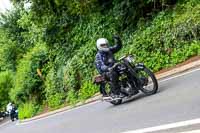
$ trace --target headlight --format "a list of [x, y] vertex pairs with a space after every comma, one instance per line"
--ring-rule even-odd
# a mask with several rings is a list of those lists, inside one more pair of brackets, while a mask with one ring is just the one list
[[130, 56], [127, 56], [125, 59], [130, 63], [134, 63], [135, 61], [134, 57]]

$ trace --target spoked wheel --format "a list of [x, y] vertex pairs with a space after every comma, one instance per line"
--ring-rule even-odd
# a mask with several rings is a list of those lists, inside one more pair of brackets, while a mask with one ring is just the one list
[[139, 70], [138, 73], [139, 78], [142, 85], [140, 88], [140, 89], [143, 93], [147, 95], [151, 95], [156, 93], [158, 89], [158, 83], [156, 78], [153, 72], [152, 72], [147, 68], [142, 69], [144, 70]]

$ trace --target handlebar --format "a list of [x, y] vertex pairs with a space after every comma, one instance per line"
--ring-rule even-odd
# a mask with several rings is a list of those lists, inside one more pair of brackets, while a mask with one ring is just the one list
[[118, 63], [115, 63], [110, 69], [109, 67], [109, 71], [112, 70], [117, 67], [120, 63], [116, 62]]
[[121, 60], [127, 57], [128, 56], [123, 56], [118, 59]]

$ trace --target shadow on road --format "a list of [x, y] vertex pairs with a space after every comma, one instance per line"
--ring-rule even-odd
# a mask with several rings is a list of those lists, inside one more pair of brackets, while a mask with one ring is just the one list
[[133, 102], [138, 102], [136, 101], [142, 100], [146, 98], [155, 96], [160, 94], [164, 92], [170, 88], [171, 87], [167, 86], [163, 85], [165, 86], [161, 85], [163, 86], [159, 88], [156, 94], [148, 96], [147, 96], [143, 93], [141, 92], [138, 94], [128, 99], [124, 100], [122, 104], [115, 106], [116, 105], [110, 106], [111, 108], [116, 107], [118, 107], [129, 104]]

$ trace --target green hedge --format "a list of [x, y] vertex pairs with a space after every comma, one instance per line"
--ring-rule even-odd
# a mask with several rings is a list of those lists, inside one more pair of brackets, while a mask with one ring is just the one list
[[47, 49], [44, 43], [38, 43], [35, 47], [28, 52], [27, 53], [20, 61], [18, 66], [17, 67], [17, 73], [16, 71], [14, 86], [11, 91], [10, 95], [12, 100], [17, 102], [18, 103], [23, 103], [29, 100], [35, 99], [40, 100], [41, 94], [42, 96], [43, 86], [43, 80], [37, 72], [38, 69], [42, 69], [43, 68], [43, 64], [48, 58], [47, 53]]
[[9, 99], [10, 101], [9, 97], [9, 93], [11, 89], [13, 86], [13, 79], [14, 73], [11, 71], [3, 71], [5, 72], [1, 72], [0, 75], [0, 102], [1, 100], [0, 105], [0, 109], [5, 109], [6, 105], [10, 102]]
[[40, 106], [32, 102], [28, 102], [26, 103], [20, 104], [20, 107], [19, 105], [18, 110], [19, 114], [18, 115], [19, 119], [25, 119], [30, 118], [37, 114], [37, 113], [40, 108]]

